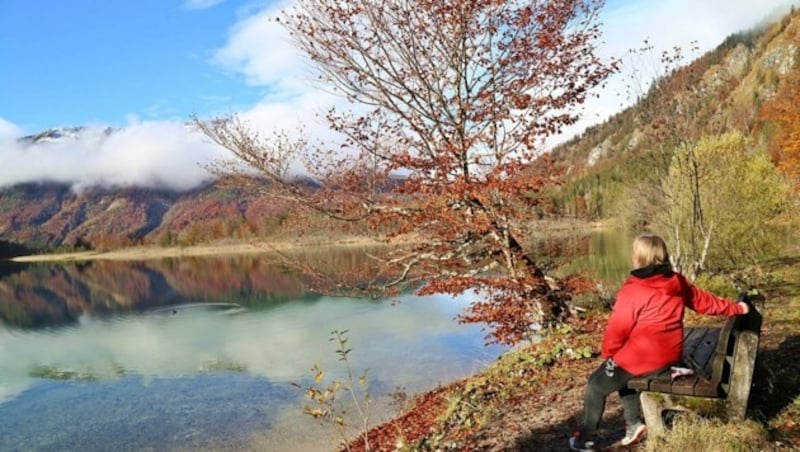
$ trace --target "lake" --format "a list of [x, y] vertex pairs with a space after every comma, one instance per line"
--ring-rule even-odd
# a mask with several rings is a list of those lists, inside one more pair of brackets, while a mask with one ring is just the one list
[[[374, 422], [389, 417], [391, 395], [399, 391], [413, 394], [479, 371], [506, 350], [500, 346], [485, 346], [482, 325], [460, 325], [453, 319], [472, 298], [402, 294], [390, 302], [318, 295], [307, 291], [311, 282], [261, 256], [241, 256], [134, 262], [98, 262], [0, 267], [0, 450], [82, 450], [334, 450], [337, 439], [301, 410], [307, 402], [302, 388], [314, 383], [311, 368], [315, 363], [326, 371], [326, 381], [344, 378], [344, 368], [336, 352], [338, 344], [331, 341], [331, 330], [348, 330], [349, 358], [357, 374], [366, 369], [371, 393], [376, 399]], [[630, 246], [613, 234], [597, 233], [587, 237], [543, 242], [549, 253], [570, 257], [569, 266], [592, 267], [599, 278], [621, 279]], [[308, 256], [330, 268], [344, 271], [364, 263], [356, 249]]]

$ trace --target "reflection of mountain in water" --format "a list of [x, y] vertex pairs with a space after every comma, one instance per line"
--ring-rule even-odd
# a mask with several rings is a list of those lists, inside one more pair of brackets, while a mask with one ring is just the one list
[[[302, 277], [277, 264], [267, 256], [238, 256], [232, 257], [167, 259], [158, 261], [127, 262], [105, 261], [51, 265], [31, 265], [24, 268], [9, 268], [0, 275], [0, 322], [24, 328], [60, 325], [75, 322], [83, 315], [101, 316], [189, 303], [234, 303], [251, 308], [268, 308], [293, 300], [309, 300], [319, 298], [309, 292], [309, 287], [318, 285], [310, 277]], [[357, 250], [334, 253], [310, 253], [303, 258], [313, 259], [330, 273], [357, 274], [365, 263], [363, 253]]]
[[[320, 298], [313, 293], [341, 292], [349, 287], [363, 286], [364, 281], [387, 277], [376, 273], [380, 270], [362, 249], [309, 249], [295, 252], [291, 257], [292, 263], [303, 269], [302, 273], [286, 267], [287, 259], [271, 254], [213, 257], [193, 257], [133, 262], [106, 261], [102, 260], [80, 263], [15, 266], [0, 265], [0, 323], [26, 328], [61, 325], [76, 322], [82, 315], [105, 316], [128, 312], [148, 311], [162, 307], [191, 303], [234, 303], [250, 309], [269, 309], [291, 301], [311, 301]], [[533, 242], [530, 250], [544, 262], [553, 257], [557, 262], [546, 266], [555, 266], [580, 256], [607, 255], [607, 248], [624, 249], [616, 240], [607, 241], [603, 233], [590, 236], [548, 237]], [[373, 256], [387, 250], [380, 248], [368, 250]], [[597, 269], [598, 263], [589, 263], [590, 267]]]

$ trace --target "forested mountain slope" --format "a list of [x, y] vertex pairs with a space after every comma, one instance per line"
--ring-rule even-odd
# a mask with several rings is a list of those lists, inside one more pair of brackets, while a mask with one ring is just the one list
[[[793, 10], [777, 22], [729, 36], [721, 45], [686, 65], [675, 68], [676, 50], [649, 49], [632, 54], [625, 62], [627, 71], [636, 71], [637, 76], [661, 75], [651, 87], [638, 85], [630, 76], [627, 85], [628, 94], [640, 99], [635, 104], [554, 150], [552, 156], [565, 172], [567, 182], [555, 196], [555, 209], [557, 213], [587, 218], [630, 217], [643, 201], [640, 193], [644, 185], [659, 183], [655, 178], [658, 173], [667, 174], [675, 149], [692, 146], [704, 139], [738, 131], [748, 139], [749, 152], [765, 151], [778, 168], [784, 170], [798, 159], [797, 152], [782, 144], [782, 138], [791, 133], [791, 125], [786, 122], [792, 111], [776, 111], [776, 106], [789, 103], [789, 110], [798, 92], [798, 45], [800, 41], [800, 15]], [[644, 61], [660, 60], [661, 67], [649, 67]], [[689, 55], [692, 49], [680, 49], [682, 55]]]

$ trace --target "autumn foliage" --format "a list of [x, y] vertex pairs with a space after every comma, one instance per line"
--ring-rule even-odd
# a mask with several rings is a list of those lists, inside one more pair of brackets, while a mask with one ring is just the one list
[[770, 102], [765, 103], [762, 109], [762, 117], [778, 124], [779, 130], [771, 150], [772, 156], [779, 170], [789, 178], [793, 185], [795, 192], [800, 191], [800, 73], [795, 71], [784, 80], [777, 93]]
[[[343, 137], [340, 143], [314, 144], [300, 133], [283, 131], [266, 138], [256, 136], [236, 118], [200, 123], [208, 136], [231, 151], [232, 159], [217, 166], [218, 171], [273, 198], [293, 200], [299, 206], [343, 221], [364, 223], [390, 241], [400, 236], [414, 237], [413, 244], [375, 261], [386, 272], [378, 287], [389, 291], [411, 283], [421, 294], [474, 292], [476, 299], [461, 320], [490, 323], [492, 341], [515, 343], [530, 337], [532, 324], [552, 325], [565, 315], [570, 288], [546, 275], [536, 257], [524, 248], [528, 232], [537, 228], [534, 212], [545, 188], [556, 181], [555, 173], [541, 154], [542, 140], [577, 120], [581, 103], [615, 70], [615, 63], [600, 61], [594, 50], [601, 31], [596, 17], [603, 1], [587, 0], [509, 1], [411, 0], [300, 0], [278, 20], [317, 69], [321, 82], [353, 104], [350, 110], [333, 109], [325, 114], [331, 128]], [[303, 159], [309, 179], [292, 177], [287, 170], [292, 159]]]

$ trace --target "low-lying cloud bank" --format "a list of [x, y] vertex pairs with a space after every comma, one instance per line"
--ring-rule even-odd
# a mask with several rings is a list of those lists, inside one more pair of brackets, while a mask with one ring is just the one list
[[24, 133], [22, 128], [19, 127], [13, 123], [1, 117], [0, 118], [0, 141], [12, 139], [20, 136]]
[[138, 122], [120, 129], [93, 126], [72, 130], [65, 130], [59, 137], [34, 141], [0, 136], [0, 187], [7, 187], [26, 182], [53, 182], [69, 184], [77, 191], [93, 186], [116, 187], [151, 187], [186, 190], [196, 187], [212, 177], [204, 166], [223, 157], [223, 151], [193, 127], [177, 121]]

